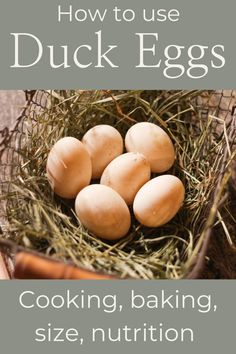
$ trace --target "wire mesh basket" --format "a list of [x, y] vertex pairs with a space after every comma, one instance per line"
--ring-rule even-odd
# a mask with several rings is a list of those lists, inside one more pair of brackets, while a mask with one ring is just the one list
[[[6, 254], [6, 262], [11, 269], [11, 273], [15, 272], [15, 276], [37, 278], [99, 278], [122, 277], [151, 279], [156, 278], [197, 278], [201, 276], [208, 247], [211, 236], [220, 225], [229, 241], [233, 244], [234, 240], [234, 217], [230, 214], [228, 201], [230, 192], [229, 185], [233, 178], [233, 162], [235, 154], [236, 120], [234, 112], [236, 103], [236, 91], [232, 90], [204, 91], [95, 91], [42, 91], [25, 91], [26, 103], [12, 130], [5, 129], [1, 130], [0, 155], [1, 161], [0, 172], [2, 195], [1, 201], [2, 247]], [[216, 148], [218, 156], [217, 172], [215, 171], [214, 187], [207, 197], [207, 205], [201, 212], [201, 218], [194, 221], [199, 222], [197, 235], [193, 235], [182, 253], [178, 249], [179, 245], [172, 251], [182, 255], [173, 263], [176, 267], [175, 272], [167, 270], [170, 264], [149, 263], [150, 271], [145, 272], [145, 266], [142, 255], [142, 267], [137, 263], [141, 270], [136, 271], [130, 266], [129, 271], [121, 273], [117, 272], [113, 254], [109, 260], [111, 264], [109, 270], [103, 270], [103, 258], [96, 262], [96, 258], [94, 254], [82, 260], [71, 251], [72, 256], [60, 256], [60, 251], [55, 252], [56, 244], [48, 245], [48, 239], [36, 240], [33, 246], [27, 237], [18, 237], [21, 227], [15, 221], [13, 230], [11, 223], [12, 217], [9, 211], [25, 202], [22, 192], [20, 196], [12, 186], [17, 181], [24, 185], [24, 166], [30, 164], [29, 156], [24, 156], [24, 145], [29, 143], [32, 137], [38, 136], [40, 141], [39, 150], [42, 145], [41, 137], [42, 131], [46, 129], [41, 117], [47, 117], [46, 121], [53, 115], [53, 124], [50, 120], [50, 131], [56, 131], [54, 139], [70, 133], [70, 125], [60, 133], [60, 126], [58, 122], [63, 115], [69, 121], [70, 114], [82, 117], [86, 109], [85, 118], [75, 135], [80, 138], [82, 133], [92, 125], [97, 124], [96, 115], [101, 115], [110, 124], [121, 124], [129, 126], [137, 121], [137, 117], [141, 116], [141, 120], [147, 117], [157, 124], [161, 122], [167, 126], [173, 139], [178, 123], [189, 127], [189, 135], [184, 138], [194, 140], [193, 133], [197, 131], [198, 140], [205, 128], [210, 128], [207, 133], [214, 137], [212, 146], [207, 147], [207, 138], [203, 145], [201, 155], [203, 159], [205, 154]], [[129, 248], [131, 244], [127, 241], [115, 256], [126, 257], [127, 265], [133, 255]], [[89, 238], [89, 242], [95, 246], [101, 254], [114, 251], [114, 245], [109, 245], [104, 248]], [[178, 163], [186, 177], [188, 173], [182, 160], [186, 153], [182, 151]], [[146, 230], [139, 234], [138, 249], [148, 247], [142, 238]], [[127, 113], [125, 105], [122, 101], [132, 100], [134, 108]], [[22, 253], [27, 253], [28, 259], [28, 264], [21, 260]], [[192, 252], [188, 259], [186, 255], [190, 247], [190, 242]], [[45, 181], [39, 187], [44, 194]], [[148, 234], [152, 243], [156, 248], [153, 236]], [[162, 245], [163, 249], [168, 249], [168, 242]], [[223, 216], [225, 212], [229, 215], [226, 222]], [[114, 110], [109, 114], [107, 104]], [[41, 265], [45, 272], [37, 272]], [[192, 213], [197, 213], [192, 202]], [[73, 111], [75, 100], [77, 112]], [[96, 103], [91, 101], [91, 96], [96, 99]], [[135, 225], [132, 234], [139, 228]], [[36, 262], [36, 257], [40, 258], [41, 263]], [[53, 268], [52, 263], [57, 269], [61, 267], [58, 272]], [[15, 195], [13, 205], [11, 195]], [[37, 154], [30, 143], [30, 148]], [[180, 275], [179, 268], [184, 269]], [[85, 232], [80, 229], [81, 235]], [[98, 113], [94, 111], [95, 105]], [[124, 256], [123, 248], [127, 254]], [[134, 236], [129, 236], [132, 241]], [[76, 247], [80, 246], [79, 240]], [[88, 114], [92, 114], [88, 120]], [[172, 253], [169, 257], [175, 257]], [[44, 267], [42, 260], [46, 262]], [[181, 151], [181, 146], [177, 147]]]

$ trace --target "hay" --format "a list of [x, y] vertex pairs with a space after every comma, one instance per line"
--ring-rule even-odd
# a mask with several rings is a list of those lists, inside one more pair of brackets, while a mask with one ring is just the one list
[[[47, 91], [47, 101], [43, 110], [36, 104], [31, 104], [24, 119], [24, 129], [20, 147], [16, 149], [19, 162], [13, 164], [11, 183], [6, 195], [1, 198], [7, 201], [7, 216], [9, 225], [6, 236], [21, 246], [36, 250], [57, 259], [72, 262], [77, 265], [82, 265], [89, 269], [103, 271], [123, 277], [150, 279], [162, 278], [177, 279], [185, 277], [192, 265], [209, 228], [221, 224], [227, 238], [231, 240], [226, 214], [230, 215], [227, 196], [227, 185], [231, 175], [230, 163], [236, 154], [232, 149], [232, 140], [225, 120], [217, 116], [216, 109], [204, 116], [199, 106], [199, 96], [208, 102], [212, 99], [211, 92], [186, 91], [100, 91]], [[149, 229], [141, 226], [133, 219], [132, 226], [129, 235], [115, 243], [107, 243], [93, 236], [80, 224], [73, 211], [73, 201], [65, 201], [53, 195], [45, 174], [45, 166], [49, 150], [58, 139], [65, 136], [74, 136], [80, 139], [87, 130], [97, 124], [110, 124], [117, 128], [124, 137], [129, 127], [136, 122], [145, 120], [156, 123], [164, 128], [170, 135], [175, 145], [177, 158], [173, 168], [168, 172], [175, 174], [183, 181], [186, 189], [186, 198], [182, 209], [173, 220], [161, 228]], [[224, 198], [223, 212], [218, 208]]]

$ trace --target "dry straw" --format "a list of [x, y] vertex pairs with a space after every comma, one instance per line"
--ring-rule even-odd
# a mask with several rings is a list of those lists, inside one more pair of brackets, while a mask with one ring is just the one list
[[[218, 116], [219, 102], [215, 102], [215, 107], [209, 110], [212, 97], [217, 97], [212, 92], [188, 91], [99, 91], [54, 91], [38, 93], [28, 107], [17, 128], [18, 132], [11, 138], [19, 137], [17, 149], [11, 157], [11, 182], [7, 184], [8, 188], [2, 199], [7, 201], [6, 211], [9, 224], [5, 236], [22, 246], [33, 249], [60, 260], [65, 260], [92, 270], [104, 271], [122, 278], [127, 277], [148, 279], [161, 278], [179, 279], [186, 276], [191, 268], [209, 230], [215, 225], [219, 225], [230, 242], [233, 242], [230, 228], [235, 221], [228, 208], [227, 187], [231, 174], [230, 164], [235, 155], [232, 146], [232, 122]], [[131, 231], [127, 236], [115, 243], [108, 243], [94, 237], [80, 224], [73, 211], [73, 202], [61, 200], [52, 193], [45, 174], [45, 166], [48, 153], [53, 144], [63, 136], [74, 136], [80, 139], [91, 126], [107, 123], [115, 126], [124, 137], [129, 127], [139, 121], [149, 121], [158, 124], [168, 132], [174, 142], [176, 150], [176, 162], [170, 173], [177, 175], [184, 183], [186, 190], [186, 198], [182, 209], [173, 220], [161, 228], [149, 229], [142, 227], [133, 219]]]

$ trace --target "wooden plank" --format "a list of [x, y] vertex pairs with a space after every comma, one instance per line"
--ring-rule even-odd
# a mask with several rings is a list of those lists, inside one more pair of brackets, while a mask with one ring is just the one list
[[9, 279], [9, 274], [6, 267], [4, 259], [1, 253], [0, 256], [0, 280], [4, 280]]
[[[23, 106], [25, 102], [24, 95], [24, 91], [12, 91], [14, 90], [8, 91], [0, 90], [0, 130], [6, 128], [11, 129], [14, 125], [16, 119], [20, 113]], [[0, 252], [0, 279], [9, 279], [9, 275], [6, 267], [4, 257]], [[4, 220], [0, 214], [0, 225], [4, 224]]]

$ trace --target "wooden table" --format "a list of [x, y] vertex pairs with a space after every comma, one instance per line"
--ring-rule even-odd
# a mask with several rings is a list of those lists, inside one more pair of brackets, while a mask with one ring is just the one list
[[[24, 92], [22, 91], [4, 91], [0, 90], [0, 130], [1, 130], [6, 127], [10, 129], [12, 128], [17, 117], [21, 111], [22, 107], [25, 103], [24, 98]], [[7, 279], [9, 278], [8, 271], [7, 271], [3, 257], [0, 252], [0, 279]], [[0, 222], [1, 224], [1, 219]]]

